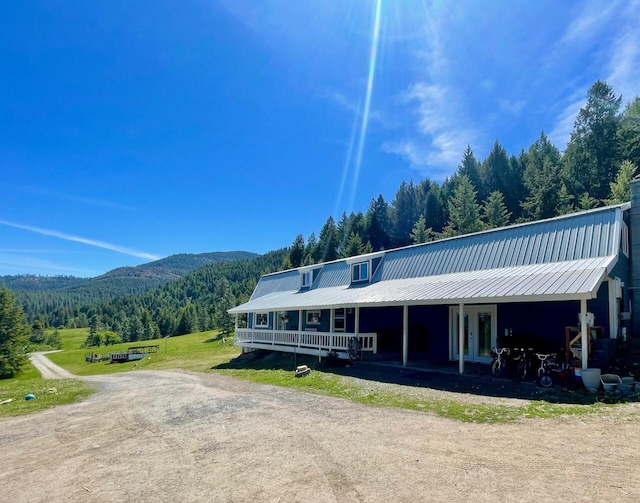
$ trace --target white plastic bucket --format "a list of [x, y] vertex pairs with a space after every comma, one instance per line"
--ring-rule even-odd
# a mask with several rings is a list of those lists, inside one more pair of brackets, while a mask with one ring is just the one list
[[597, 368], [584, 368], [580, 370], [583, 383], [586, 389], [591, 390], [596, 390], [600, 387], [601, 369]]

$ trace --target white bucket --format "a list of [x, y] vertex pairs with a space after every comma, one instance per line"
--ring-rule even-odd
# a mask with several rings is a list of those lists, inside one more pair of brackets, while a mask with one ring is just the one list
[[591, 390], [596, 390], [600, 387], [601, 369], [597, 368], [584, 368], [580, 370], [583, 383], [586, 389]]

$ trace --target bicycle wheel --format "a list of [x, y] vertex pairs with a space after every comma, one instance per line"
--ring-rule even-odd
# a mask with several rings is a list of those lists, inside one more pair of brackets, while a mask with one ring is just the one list
[[538, 384], [543, 387], [547, 388], [552, 386], [553, 382], [553, 380], [551, 374], [547, 372], [541, 372], [538, 379]]
[[499, 377], [501, 373], [502, 367], [500, 359], [496, 359], [493, 363], [491, 367], [491, 372], [493, 377]]

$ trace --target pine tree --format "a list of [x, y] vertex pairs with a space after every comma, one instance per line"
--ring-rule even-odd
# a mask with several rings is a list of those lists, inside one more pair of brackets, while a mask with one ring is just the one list
[[377, 199], [373, 199], [370, 204], [366, 217], [367, 235], [370, 243], [375, 251], [388, 248], [390, 245], [390, 231], [389, 208], [381, 193]]
[[304, 258], [305, 254], [305, 247], [304, 238], [302, 234], [298, 234], [295, 239], [290, 250], [289, 257], [290, 263], [293, 268], [300, 267], [303, 263]]
[[320, 233], [318, 244], [318, 254], [320, 258], [315, 262], [326, 262], [336, 260], [338, 257], [338, 248], [339, 246], [337, 228], [334, 219], [330, 216], [324, 225]]
[[624, 110], [617, 134], [620, 143], [621, 159], [628, 160], [637, 166], [640, 166], [640, 97], [636, 97], [632, 102], [628, 103]]
[[458, 176], [467, 176], [469, 180], [480, 193], [482, 192], [481, 165], [475, 157], [471, 148], [468, 144], [462, 156], [460, 165], [458, 167], [457, 172]]
[[482, 230], [482, 224], [479, 214], [479, 206], [477, 202], [477, 193], [469, 180], [466, 176], [461, 176], [454, 191], [453, 197], [449, 201], [449, 211], [450, 219], [444, 231], [445, 236], [452, 236], [466, 234], [476, 232]]
[[525, 200], [521, 203], [523, 210], [523, 220], [536, 220], [555, 217], [558, 206], [558, 188], [561, 184], [560, 171], [560, 153], [542, 131], [540, 136], [527, 152], [525, 163], [524, 182], [528, 192]]
[[616, 96], [611, 86], [602, 81], [596, 81], [588, 91], [586, 104], [578, 113], [570, 141], [563, 157], [563, 177], [571, 194], [579, 198], [585, 193], [598, 200], [605, 200], [609, 195], [610, 183], [614, 181], [616, 171], [621, 160], [618, 130], [620, 119], [619, 111], [622, 97]]
[[429, 242], [434, 240], [434, 235], [432, 227], [426, 227], [426, 220], [422, 214], [415, 224], [412, 230], [411, 234], [412, 242], [415, 244], [419, 244]]
[[344, 248], [343, 254], [343, 258], [360, 255], [365, 253], [365, 246], [362, 241], [361, 237], [356, 233], [352, 232]]
[[10, 377], [18, 373], [26, 362], [24, 350], [28, 340], [30, 330], [21, 307], [15, 305], [12, 293], [5, 287], [0, 287], [0, 378]]
[[619, 171], [614, 182], [612, 182], [610, 186], [612, 197], [607, 202], [610, 204], [622, 203], [630, 201], [630, 183], [634, 178], [636, 174], [637, 168], [631, 161], [625, 159], [622, 163]]
[[502, 227], [508, 225], [510, 220], [511, 214], [506, 207], [503, 194], [499, 191], [493, 191], [489, 196], [483, 207], [483, 215], [488, 228], [493, 228]]

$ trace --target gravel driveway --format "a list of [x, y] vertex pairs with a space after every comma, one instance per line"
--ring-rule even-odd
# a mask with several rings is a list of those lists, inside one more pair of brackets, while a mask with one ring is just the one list
[[219, 502], [480, 502], [511, 501], [640, 501], [640, 479], [638, 471], [640, 436], [637, 405], [631, 403], [602, 414], [546, 420], [528, 420], [506, 425], [467, 424], [425, 413], [389, 408], [366, 407], [346, 400], [323, 397], [229, 378], [223, 375], [160, 371], [140, 371], [87, 378], [99, 391], [84, 402], [59, 407], [28, 416], [0, 419], [0, 502], [214, 501]]

